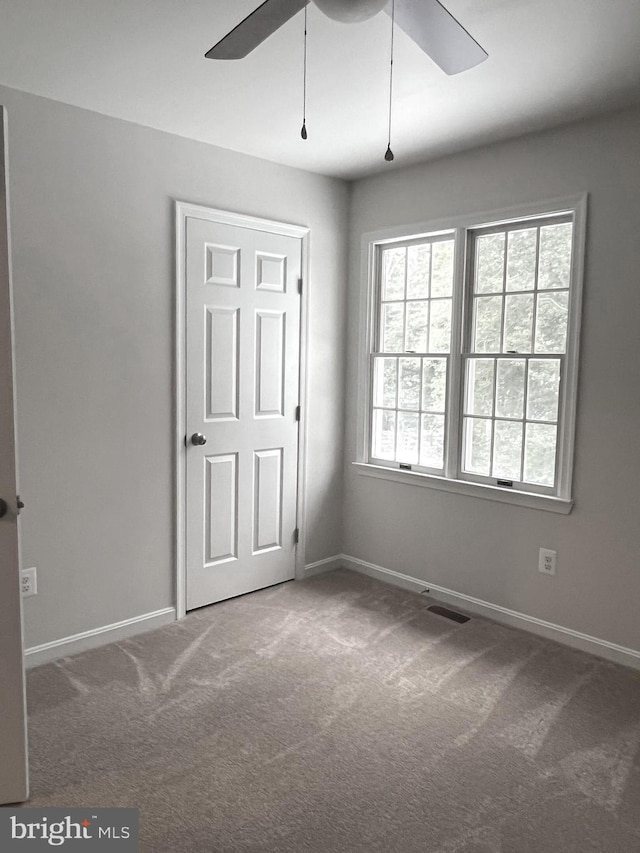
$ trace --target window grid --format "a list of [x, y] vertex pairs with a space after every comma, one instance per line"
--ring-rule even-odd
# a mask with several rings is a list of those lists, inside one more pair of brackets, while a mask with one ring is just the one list
[[[447, 406], [453, 294], [454, 235], [449, 232], [377, 248], [377, 302], [378, 308], [370, 366], [372, 404], [369, 437], [371, 458], [375, 461], [384, 457], [374, 455], [382, 450], [383, 439], [383, 413], [387, 413], [395, 427], [393, 459], [385, 458], [385, 462], [443, 475], [448, 424]], [[417, 393], [414, 399], [415, 407], [406, 405], [408, 399], [402, 399], [403, 378], [410, 387], [411, 371], [405, 377], [403, 370], [404, 359], [417, 365]], [[437, 375], [432, 381], [440, 383], [440, 387], [430, 390], [439, 396], [436, 407], [424, 399], [427, 391], [425, 373], [430, 362]], [[385, 366], [390, 358], [396, 361], [395, 368], [392, 372], [393, 392], [386, 386]], [[400, 316], [390, 314], [389, 307], [397, 307], [402, 311], [401, 340], [393, 332], [393, 324], [398, 322]], [[425, 449], [425, 436], [429, 432], [427, 418], [437, 418], [431, 444]], [[415, 306], [425, 306], [420, 314]], [[396, 266], [402, 264], [401, 274]]]
[[[448, 420], [446, 402], [448, 392], [449, 356], [442, 353], [374, 353], [371, 358], [371, 373], [373, 380], [372, 401], [372, 431], [371, 438], [372, 458], [387, 461], [395, 461], [399, 464], [411, 464], [412, 468], [418, 468], [441, 474], [444, 469], [444, 445]], [[439, 466], [423, 464], [423, 424], [425, 415], [442, 418], [443, 461]], [[376, 456], [374, 452], [376, 444], [373, 432], [377, 412], [386, 412], [395, 416], [394, 460], [388, 460], [383, 456]], [[400, 399], [400, 362], [404, 359], [420, 362], [418, 389], [418, 409], [402, 405]], [[406, 461], [398, 458], [399, 434], [398, 423], [400, 414], [415, 415], [418, 421], [417, 432], [417, 445], [412, 461]], [[440, 408], [425, 405], [425, 366], [426, 362], [443, 363], [445, 368], [441, 371], [444, 380], [440, 393], [442, 404]], [[378, 401], [378, 365], [386, 359], [395, 361], [395, 375], [394, 406], [386, 405]]]
[[[523, 371], [522, 418], [503, 414], [498, 415], [498, 364], [501, 357], [495, 356], [487, 357], [483, 352], [481, 356], [465, 355], [465, 361], [478, 360], [494, 362], [491, 407], [491, 415], [467, 410], [468, 403], [465, 399], [464, 415], [465, 425], [479, 421], [491, 422], [491, 444], [490, 473], [485, 476], [473, 471], [462, 471], [466, 475], [471, 475], [486, 483], [492, 483], [496, 480], [511, 480], [514, 484], [529, 485], [530, 482], [524, 479], [526, 443], [526, 430], [528, 425], [554, 427], [557, 431], [560, 425], [558, 409], [555, 418], [546, 419], [529, 416], [529, 387], [531, 362], [558, 362], [558, 397], [561, 392], [560, 380], [563, 370], [560, 364], [564, 357], [537, 356], [513, 358], [509, 353], [502, 356], [503, 361], [523, 361]], [[507, 423], [518, 424], [521, 428], [520, 460], [519, 465], [520, 477], [509, 476], [505, 474], [495, 472], [492, 463], [495, 457], [496, 423]], [[466, 426], [464, 458], [469, 456], [468, 444], [470, 430]], [[530, 484], [544, 488], [544, 484], [534, 482]], [[557, 478], [557, 463], [554, 475], [554, 485]], [[468, 395], [469, 388], [465, 389]]]
[[[394, 460], [385, 460], [384, 465], [407, 468], [400, 460], [400, 415], [414, 415], [418, 433], [412, 456], [422, 463], [426, 415], [444, 419], [444, 444], [441, 464], [437, 469], [412, 462], [410, 468], [496, 486], [498, 480], [531, 493], [554, 494], [558, 491], [561, 466], [563, 471], [562, 421], [567, 403], [564, 394], [566, 349], [570, 334], [575, 335], [575, 322], [571, 317], [571, 283], [573, 272], [574, 214], [562, 213], [467, 229], [462, 228], [408, 240], [397, 240], [376, 244], [376, 309], [370, 365], [371, 389], [369, 440], [369, 460], [375, 463], [373, 427], [377, 412], [394, 415], [395, 427]], [[469, 409], [469, 364], [475, 358], [493, 362], [491, 415], [477, 413]], [[498, 410], [498, 381], [505, 382], [498, 366], [503, 359], [522, 362], [521, 418]], [[488, 422], [491, 426], [488, 476], [466, 471], [468, 433], [473, 422]], [[492, 287], [477, 288], [479, 239], [487, 235], [502, 235], [499, 274]], [[524, 479], [533, 469], [528, 459], [534, 440], [543, 445], [542, 432], [529, 431], [529, 426], [553, 429], [553, 454], [543, 451], [543, 463], [553, 458], [553, 476], [549, 484]], [[499, 324], [493, 342], [498, 352], [478, 348], [478, 307], [483, 299], [500, 298]], [[429, 359], [442, 359], [445, 365], [444, 410], [425, 405], [424, 366]], [[426, 294], [409, 293], [409, 248], [429, 246], [429, 279]], [[434, 295], [434, 245], [449, 243], [451, 256], [452, 287], [446, 296]], [[418, 409], [403, 406], [400, 393], [402, 357], [419, 360]], [[531, 363], [543, 360], [556, 365], [545, 374], [554, 387], [553, 420], [534, 416], [547, 404], [538, 386], [537, 410], [529, 395], [545, 378], [542, 374], [532, 377]], [[396, 359], [394, 407], [389, 396], [383, 404], [375, 397], [373, 385], [377, 360]], [[448, 352], [431, 351], [433, 312], [436, 303], [448, 304], [449, 314], [446, 324], [450, 343]], [[385, 308], [396, 305], [402, 308], [402, 350], [390, 352], [385, 337]], [[402, 292], [386, 292], [384, 251], [403, 251]], [[427, 351], [408, 349], [413, 320], [409, 307], [424, 304], [426, 310], [419, 320], [424, 326], [422, 344]], [[509, 441], [518, 449], [519, 480], [496, 473], [502, 465], [512, 465], [505, 450]], [[567, 284], [559, 287], [559, 275], [554, 266], [558, 235], [570, 237], [559, 269]], [[530, 254], [526, 264], [518, 264], [516, 254], [518, 241]], [[500, 424], [519, 424], [519, 444], [507, 429], [500, 433]], [[468, 263], [462, 271], [462, 245], [466, 242]], [[562, 297], [554, 307], [552, 301], [554, 296]], [[554, 227], [568, 225], [563, 233]], [[458, 270], [453, 282], [453, 266]], [[454, 311], [460, 312], [461, 325]]]
[[[534, 292], [537, 287], [539, 279], [540, 251], [541, 230], [538, 226], [536, 234], [536, 250], [534, 275], [535, 275], [534, 281], [535, 285]], [[537, 324], [538, 304], [538, 300], [534, 294], [533, 299], [532, 334], [532, 342], [535, 348], [535, 336]], [[525, 393], [527, 386], [525, 383]]]
[[[564, 340], [562, 351], [555, 345], [547, 346], [542, 340], [544, 330], [538, 327], [539, 303], [549, 294], [570, 293], [570, 263], [566, 271], [568, 285], [558, 288], [558, 281], [552, 281], [545, 287], [540, 287], [540, 277], [543, 229], [552, 228], [551, 234], [558, 234], [557, 226], [570, 225], [569, 253], [572, 248], [572, 216], [559, 216], [532, 221], [523, 221], [470, 231], [470, 273], [467, 280], [468, 296], [467, 353], [462, 355], [465, 362], [462, 387], [463, 418], [458, 476], [494, 485], [498, 479], [511, 482], [529, 490], [553, 493], [558, 481], [559, 461], [559, 426], [561, 394], [568, 327], [568, 296], [563, 331], [559, 334]], [[489, 420], [485, 416], [469, 410], [469, 401], [471, 372], [468, 360], [473, 357], [493, 361], [491, 433], [487, 476], [472, 471], [473, 424], [478, 420]], [[530, 360], [541, 357], [559, 364], [556, 392], [556, 419], [543, 421], [530, 417], [529, 400], [531, 375]], [[497, 414], [499, 369], [498, 359], [504, 357], [523, 362], [522, 417], [516, 419]], [[528, 448], [532, 447], [533, 438], [528, 429], [528, 424], [553, 427], [555, 431], [553, 476], [527, 478]], [[496, 457], [497, 425], [501, 422], [521, 423], [519, 478], [505, 476], [496, 471]], [[535, 230], [534, 253], [531, 258], [533, 265], [528, 274], [529, 281], [515, 281], [516, 287], [509, 288], [509, 268], [512, 263], [511, 253], [513, 234], [524, 234]], [[500, 298], [499, 337], [499, 351], [495, 352], [479, 343], [482, 300]], [[517, 336], [518, 331], [509, 333], [507, 309], [522, 308], [527, 295], [533, 300], [524, 326], [527, 348], [508, 349], [508, 335]], [[482, 281], [481, 239], [496, 236], [500, 254], [499, 278], [494, 275], [489, 288]]]

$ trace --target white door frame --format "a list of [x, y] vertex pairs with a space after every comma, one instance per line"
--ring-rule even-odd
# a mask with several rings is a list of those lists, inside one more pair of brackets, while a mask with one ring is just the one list
[[0, 496], [7, 504], [4, 518], [0, 522], [2, 526], [2, 554], [3, 562], [0, 566], [0, 753], [3, 757], [0, 766], [0, 805], [27, 801], [29, 793], [29, 784], [22, 604], [19, 575], [20, 561], [20, 540], [19, 507], [16, 493], [19, 489], [15, 413], [15, 352], [14, 348], [11, 256], [7, 112], [5, 106], [0, 106], [0, 261], [0, 326], [2, 337], [0, 344], [0, 379], [3, 404], [1, 431], [4, 444], [0, 452], [4, 454], [1, 476], [3, 492]]
[[188, 203], [176, 201], [176, 299], [175, 322], [175, 413], [176, 563], [176, 618], [181, 620], [186, 614], [186, 383], [186, 221], [189, 216], [220, 224], [247, 228], [302, 239], [302, 274], [303, 282], [300, 311], [300, 359], [299, 402], [301, 408], [298, 455], [297, 526], [299, 530], [299, 541], [296, 547], [295, 570], [297, 580], [304, 578], [305, 554], [305, 483], [307, 440], [306, 398], [307, 380], [309, 249], [310, 231], [307, 227], [273, 221]]

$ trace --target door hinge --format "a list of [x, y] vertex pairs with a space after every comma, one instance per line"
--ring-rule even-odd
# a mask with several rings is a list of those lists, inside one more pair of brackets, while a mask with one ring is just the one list
[[300, 532], [299, 528], [294, 529], [293, 541], [294, 539], [294, 544], [299, 544], [300, 536]]
[[298, 406], [296, 406], [295, 415], [295, 419], [298, 423], [301, 419], [301, 408], [298, 404]]
[[298, 280], [298, 293], [301, 294], [302, 294], [303, 286], [303, 280], [304, 279], [300, 278]]

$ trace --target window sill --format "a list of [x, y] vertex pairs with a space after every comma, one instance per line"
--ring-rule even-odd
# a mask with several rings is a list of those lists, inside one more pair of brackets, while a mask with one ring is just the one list
[[433, 475], [416, 472], [402, 471], [372, 464], [353, 462], [358, 474], [401, 483], [445, 491], [513, 505], [568, 515], [573, 507], [573, 500], [513, 490], [496, 486], [480, 484], [462, 480], [455, 480]]

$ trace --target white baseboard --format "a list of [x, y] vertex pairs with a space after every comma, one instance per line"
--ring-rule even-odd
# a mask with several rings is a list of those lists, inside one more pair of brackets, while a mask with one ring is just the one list
[[[305, 566], [304, 577], [308, 578], [341, 568], [346, 568], [412, 592], [420, 593], [428, 591], [429, 597], [464, 610], [592, 654], [604, 659], [640, 670], [640, 650], [632, 649], [601, 639], [437, 585], [346, 555], [336, 555]], [[25, 666], [29, 668], [88, 650], [169, 624], [177, 619], [175, 607], [165, 609], [40, 645], [24, 650]]]
[[428, 586], [425, 582], [404, 574], [355, 558], [346, 555], [342, 555], [342, 566], [344, 567], [384, 582], [389, 583], [402, 588], [408, 591], [419, 593], [424, 592]]
[[30, 668], [114, 642], [161, 627], [176, 620], [176, 609], [171, 607], [91, 630], [26, 649], [24, 653], [25, 668]]
[[328, 572], [332, 571], [335, 569], [343, 567], [343, 555], [337, 555], [309, 564], [304, 567], [304, 579]]
[[470, 596], [349, 556], [342, 555], [340, 565], [349, 569], [414, 592], [428, 592], [429, 597], [464, 610], [572, 647], [610, 661], [640, 670], [640, 650], [632, 649], [559, 625]]

